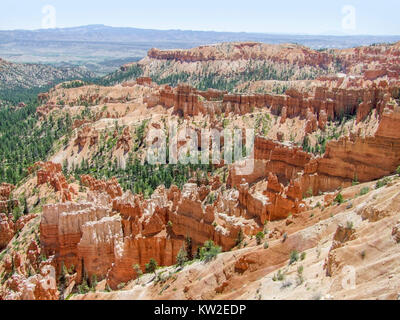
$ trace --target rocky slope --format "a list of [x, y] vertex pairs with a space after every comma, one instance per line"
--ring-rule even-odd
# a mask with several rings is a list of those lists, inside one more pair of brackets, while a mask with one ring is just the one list
[[0, 58], [0, 90], [9, 90], [14, 88], [25, 89], [29, 89], [37, 87], [44, 87], [58, 82], [67, 81], [65, 80], [84, 79], [94, 77], [94, 74], [83, 67], [65, 68], [58, 68], [42, 64], [20, 64], [8, 62]]
[[[398, 79], [398, 56], [399, 44], [387, 45], [379, 45], [347, 49], [323, 50], [316, 51], [303, 46], [290, 44], [274, 45], [263, 44], [254, 42], [246, 43], [226, 43], [208, 46], [203, 46], [186, 50], [163, 50], [153, 49], [149, 51], [147, 57], [136, 63], [128, 64], [122, 67], [118, 77], [123, 81], [130, 80], [130, 74], [135, 69], [135, 77], [139, 75], [152, 77], [154, 81], [160, 84], [168, 83], [174, 85], [184, 82], [203, 90], [209, 88], [233, 91], [246, 91], [255, 81], [276, 80], [281, 80], [285, 81], [315, 79], [319, 77], [337, 73], [343, 73], [356, 76], [363, 76], [369, 80], [386, 77]], [[284, 91], [287, 87], [286, 85], [279, 89]]]
[[357, 196], [362, 188], [372, 187], [370, 183], [343, 190], [346, 200], [346, 204], [329, 206], [324, 209], [319, 208], [296, 215], [289, 220], [268, 224], [266, 234], [268, 245], [258, 245], [254, 239], [249, 241], [246, 248], [222, 254], [214, 261], [207, 264], [198, 261], [184, 268], [172, 267], [158, 272], [158, 276], [148, 275], [129, 283], [122, 290], [114, 292], [98, 292], [76, 297], [76, 299], [200, 299], [274, 300], [281, 299], [319, 300], [368, 299], [397, 300], [400, 288], [399, 267], [399, 244], [397, 240], [399, 215], [396, 209], [399, 199], [399, 182], [398, 178], [385, 188], [372, 191], [366, 195]]

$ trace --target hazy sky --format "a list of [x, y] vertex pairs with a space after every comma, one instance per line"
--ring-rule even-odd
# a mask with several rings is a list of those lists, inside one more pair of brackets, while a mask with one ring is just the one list
[[[272, 33], [297, 33], [312, 34], [335, 33], [400, 35], [400, 0], [394, 0], [295, 0], [192, 0], [70, 0], [1, 0], [0, 21], [0, 29], [38, 29], [47, 24], [41, 23], [46, 14], [41, 13], [44, 5], [52, 5], [55, 9], [55, 20], [44, 20], [57, 27], [67, 27], [94, 24], [101, 24], [116, 26], [161, 29], [206, 30], [225, 31], [238, 31]], [[352, 6], [342, 11], [345, 5]]]

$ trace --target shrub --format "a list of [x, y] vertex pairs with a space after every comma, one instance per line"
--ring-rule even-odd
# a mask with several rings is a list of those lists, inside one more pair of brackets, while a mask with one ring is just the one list
[[360, 196], [361, 196], [365, 195], [369, 193], [370, 189], [369, 187], [363, 187], [360, 192]]
[[177, 264], [178, 266], [183, 267], [184, 265], [188, 260], [188, 256], [186, 251], [184, 247], [182, 247], [178, 253], [177, 256], [176, 261], [177, 259]]
[[150, 262], [145, 265], [145, 269], [146, 273], [151, 273], [155, 272], [158, 266], [158, 264], [156, 260], [152, 258], [148, 261]]
[[297, 272], [299, 275], [303, 274], [304, 268], [303, 266], [299, 266], [297, 269]]
[[82, 282], [78, 287], [78, 290], [79, 294], [87, 294], [90, 290], [90, 288], [87, 282], [86, 278], [84, 278]]
[[340, 192], [335, 199], [334, 202], [338, 204], [340, 204], [344, 203], [344, 199], [342, 194]]
[[377, 189], [381, 188], [385, 186], [391, 181], [389, 177], [387, 177], [381, 180], [376, 183], [375, 188]]
[[396, 169], [396, 173], [400, 176], [400, 166]]
[[299, 254], [297, 250], [295, 250], [291, 252], [290, 255], [290, 260], [289, 265], [290, 265], [298, 261], [299, 259]]
[[303, 266], [299, 266], [297, 269], [297, 285], [300, 285], [304, 283], [304, 279], [303, 274], [304, 268]]
[[13, 220], [14, 223], [18, 221], [18, 220], [22, 215], [22, 211], [20, 207], [16, 207], [12, 210]]
[[269, 248], [269, 244], [270, 243], [266, 242], [264, 244], [264, 249], [268, 249]]
[[236, 246], [241, 246], [241, 243], [242, 245], [244, 239], [244, 235], [242, 229], [240, 229], [238, 235], [236, 242]]
[[126, 285], [126, 283], [121, 283], [119, 284], [118, 284], [117, 288], [118, 290], [122, 290]]
[[215, 245], [213, 241], [211, 240], [207, 241], [206, 241], [204, 245], [200, 250], [200, 260], [207, 262], [209, 262], [214, 259], [215, 259], [217, 255], [221, 253], [222, 250], [221, 247]]
[[262, 232], [258, 232], [256, 236], [257, 245], [261, 245], [262, 241], [265, 237], [265, 234]]
[[136, 265], [133, 265], [133, 268], [136, 273], [138, 278], [140, 278], [143, 274], [143, 273], [140, 266], [138, 264], [134, 264]]
[[306, 257], [306, 253], [304, 252], [301, 254], [301, 258], [300, 256], [301, 261], [304, 261]]
[[275, 281], [283, 281], [285, 278], [285, 273], [280, 270], [279, 269], [277, 274], [273, 276], [272, 280]]

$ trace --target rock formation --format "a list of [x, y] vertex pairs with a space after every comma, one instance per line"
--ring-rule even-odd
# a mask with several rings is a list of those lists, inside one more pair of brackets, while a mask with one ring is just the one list
[[[48, 256], [55, 256], [55, 259], [58, 273], [61, 273], [63, 267], [72, 268], [76, 270], [80, 279], [86, 271], [83, 256], [79, 252], [79, 247], [84, 231], [88, 230], [85, 224], [99, 221], [109, 216], [110, 211], [107, 207], [103, 207], [90, 202], [76, 203], [67, 202], [63, 204], [49, 205], [44, 207], [40, 226], [41, 236], [40, 240], [43, 252]], [[104, 274], [97, 274], [100, 276], [104, 276]], [[87, 248], [83, 244], [83, 249]], [[93, 264], [89, 264], [93, 269]], [[87, 233], [84, 238], [87, 239]], [[98, 260], [96, 256], [93, 258]]]
[[251, 59], [256, 60], [266, 60], [283, 63], [288, 63], [303, 66], [308, 65], [326, 67], [332, 62], [332, 58], [327, 53], [319, 52], [297, 45], [272, 45], [253, 42], [224, 44], [213, 46], [201, 46], [197, 48], [186, 50], [165, 50], [151, 49], [148, 54], [148, 58], [160, 60], [174, 60], [182, 62], [189, 62], [216, 61], [223, 60], [228, 61], [247, 60]]
[[108, 181], [98, 180], [88, 175], [85, 175], [81, 176], [81, 181], [83, 185], [88, 187], [92, 191], [96, 191], [102, 193], [106, 193], [113, 199], [117, 197], [122, 196], [122, 190], [116, 179], [114, 178]]
[[10, 184], [5, 183], [1, 183], [0, 186], [0, 201], [5, 201], [9, 199], [11, 193], [15, 188], [16, 187]]
[[190, 117], [202, 114], [208, 114], [212, 116], [216, 114], [232, 114], [242, 115], [250, 113], [256, 108], [269, 108], [273, 114], [281, 116], [280, 122], [284, 123], [287, 118], [299, 117], [307, 120], [305, 131], [308, 135], [319, 128], [323, 130], [329, 120], [339, 119], [345, 115], [355, 115], [358, 122], [363, 121], [370, 112], [375, 108], [380, 116], [392, 97], [397, 97], [399, 84], [395, 82], [389, 84], [384, 81], [377, 84], [369, 84], [362, 80], [353, 80], [349, 79], [345, 86], [340, 78], [327, 80], [327, 85], [315, 88], [314, 94], [310, 96], [309, 93], [301, 93], [294, 89], [287, 90], [285, 95], [267, 94], [240, 95], [236, 94], [227, 94], [226, 92], [211, 90], [204, 92], [199, 91], [187, 85], [179, 85], [176, 89], [166, 86], [160, 87], [158, 91], [144, 100], [150, 108], [161, 105], [167, 108], [174, 108], [174, 113], [183, 117]]
[[42, 263], [39, 268], [40, 272], [34, 276], [26, 277], [18, 273], [13, 274], [10, 279], [7, 280], [3, 287], [8, 290], [4, 294], [0, 295], [2, 299], [7, 300], [59, 300], [59, 292], [57, 286], [57, 282], [56, 275], [51, 264], [47, 262], [48, 263]]
[[123, 132], [120, 138], [118, 139], [116, 147], [117, 150], [121, 148], [123, 149], [124, 153], [125, 154], [129, 152], [131, 148], [132, 140], [132, 139], [129, 126], [128, 128], [127, 126], [123, 131]]
[[[400, 163], [400, 136], [394, 125], [399, 117], [400, 111], [399, 106], [392, 109], [386, 108], [383, 113], [381, 122], [374, 136], [364, 137], [353, 136], [331, 141], [327, 144], [326, 153], [321, 157], [314, 157], [298, 148], [291, 147], [259, 137], [255, 141], [254, 169], [252, 174], [243, 176], [236, 173], [241, 164], [232, 165], [228, 179], [228, 185], [239, 187], [240, 195], [239, 200], [243, 207], [262, 221], [286, 218], [289, 214], [293, 214], [304, 211], [303, 196], [317, 195], [321, 192], [329, 192], [334, 191], [341, 187], [349, 187], [353, 181], [366, 182], [378, 179], [394, 173]], [[249, 184], [268, 177], [268, 187], [262, 194], [252, 192], [249, 188]]]
[[78, 146], [79, 148], [79, 153], [88, 143], [89, 147], [91, 147], [97, 144], [99, 137], [99, 136], [98, 132], [94, 129], [93, 129], [88, 125], [86, 125], [78, 132], [77, 137], [75, 140], [74, 145]]
[[60, 192], [62, 202], [71, 201], [73, 196], [76, 192], [73, 187], [68, 184], [65, 177], [62, 172], [62, 168], [60, 164], [58, 164], [51, 162], [38, 162], [31, 168], [29, 168], [30, 173], [37, 169], [37, 185], [39, 186], [48, 183], [53, 187], [56, 192]]
[[6, 214], [2, 213], [0, 213], [0, 250], [1, 250], [6, 247], [9, 242], [14, 236], [14, 224], [11, 218], [9, 218]]
[[11, 192], [15, 189], [15, 186], [6, 183], [2, 183], [1, 185], [0, 183], [0, 213], [12, 213], [9, 210], [11, 205], [12, 208], [18, 205], [18, 201], [16, 200], [10, 199]]
[[92, 202], [58, 204], [45, 206], [40, 226], [42, 251], [48, 256], [54, 256], [58, 272], [61, 272], [63, 266], [74, 269], [77, 273], [77, 282], [81, 281], [86, 276], [89, 280], [95, 275], [97, 279], [107, 278], [107, 283], [114, 289], [121, 283], [132, 279], [137, 274], [132, 265], [139, 265], [143, 270], [152, 257], [162, 266], [175, 265], [178, 252], [185, 244], [185, 238], [190, 236], [193, 246], [193, 253], [208, 240], [212, 239], [226, 251], [236, 246], [239, 230], [255, 235], [258, 228], [257, 224], [242, 217], [237, 217], [226, 212], [223, 196], [211, 204], [207, 200], [212, 188], [218, 188], [218, 180], [211, 181], [209, 188], [192, 184], [185, 185], [182, 191], [174, 186], [167, 190], [160, 186], [149, 200], [127, 193], [118, 197], [107, 188], [107, 184], [96, 181], [86, 176], [82, 180], [91, 185], [91, 189], [98, 192], [109, 192], [112, 203], [112, 212], [109, 205], [101, 206], [96, 197], [103, 197], [98, 193], [94, 194]]

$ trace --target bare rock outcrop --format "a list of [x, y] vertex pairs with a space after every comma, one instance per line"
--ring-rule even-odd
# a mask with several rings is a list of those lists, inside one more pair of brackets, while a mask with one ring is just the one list
[[4, 285], [5, 291], [0, 296], [4, 300], [59, 300], [59, 293], [57, 285], [56, 275], [53, 268], [50, 264], [43, 264], [40, 268], [40, 272], [37, 274], [28, 278], [18, 273], [11, 276]]
[[201, 46], [197, 48], [186, 50], [165, 50], [151, 49], [148, 53], [148, 58], [159, 60], [173, 60], [183, 62], [222, 61], [232, 61], [253, 59], [254, 60], [268, 60], [279, 63], [288, 63], [301, 66], [310, 65], [328, 66], [332, 62], [332, 58], [327, 53], [315, 51], [302, 46], [289, 44], [275, 45], [264, 44], [255, 42], [244, 42], [240, 43], [223, 44], [212, 46]]
[[1, 213], [0, 214], [0, 250], [1, 250], [6, 247], [9, 242], [14, 236], [15, 231], [14, 228], [14, 224], [11, 218], [6, 215], [7, 214]]
[[[240, 195], [239, 200], [248, 211], [261, 219], [280, 219], [304, 210], [303, 197], [312, 195], [317, 195], [321, 192], [331, 192], [343, 187], [351, 186], [355, 178], [360, 182], [366, 182], [379, 179], [394, 173], [399, 165], [400, 153], [400, 135], [396, 127], [400, 112], [400, 107], [386, 108], [382, 115], [382, 118], [374, 136], [361, 137], [357, 136], [345, 137], [331, 141], [327, 144], [325, 154], [321, 157], [314, 157], [300, 149], [259, 137], [255, 139], [254, 171], [249, 175], [240, 175], [238, 170], [239, 164], [235, 164], [231, 167], [228, 179], [228, 186], [239, 186]], [[251, 191], [249, 184], [267, 178], [269, 179], [268, 188], [263, 193]]]
[[54, 255], [57, 263], [57, 272], [61, 272], [63, 266], [75, 268], [78, 273], [78, 278], [82, 277], [84, 266], [79, 254], [78, 245], [82, 238], [84, 225], [89, 222], [98, 221], [108, 216], [110, 212], [109, 208], [104, 207], [100, 207], [88, 202], [80, 203], [67, 202], [62, 204], [48, 205], [44, 207], [40, 225], [41, 237], [40, 239], [43, 252], [48, 256]]
[[116, 178], [106, 181], [102, 180], [98, 180], [88, 175], [85, 175], [81, 176], [81, 181], [84, 186], [89, 187], [90, 190], [102, 193], [106, 193], [113, 199], [117, 197], [122, 196], [122, 189], [119, 184]]
[[29, 168], [29, 172], [37, 171], [37, 185], [39, 186], [48, 183], [53, 187], [56, 192], [60, 192], [62, 202], [71, 201], [73, 197], [77, 192], [72, 186], [69, 186], [65, 177], [62, 172], [62, 168], [60, 164], [58, 164], [51, 162], [37, 162], [33, 167]]
[[88, 143], [89, 147], [91, 147], [97, 144], [99, 138], [99, 134], [96, 130], [91, 128], [91, 126], [87, 125], [86, 125], [78, 132], [77, 137], [74, 142], [74, 145], [79, 147], [79, 153]]
[[10, 214], [10, 207], [14, 207], [18, 205], [18, 201], [16, 200], [10, 199], [10, 198], [12, 191], [16, 188], [13, 185], [5, 183], [1, 183], [0, 186], [0, 213], [6, 213]]
[[77, 248], [79, 261], [82, 261], [84, 272], [90, 281], [95, 275], [98, 280], [100, 280], [106, 276], [110, 268], [122, 249], [123, 241], [123, 237], [121, 219], [118, 215], [111, 217], [105, 217], [100, 220], [91, 221], [82, 225], [82, 236]]
[[174, 112], [183, 117], [189, 117], [201, 114], [207, 114], [212, 117], [216, 114], [232, 114], [242, 115], [250, 113], [256, 108], [269, 108], [272, 113], [281, 117], [281, 124], [285, 122], [287, 118], [299, 117], [306, 120], [305, 134], [315, 132], [318, 128], [324, 130], [328, 121], [341, 118], [345, 115], [355, 115], [358, 122], [364, 120], [374, 108], [380, 116], [392, 97], [396, 97], [400, 83], [383, 81], [376, 83], [372, 83], [360, 78], [349, 78], [344, 82], [344, 78], [325, 79], [326, 85], [317, 86], [312, 93], [306, 92], [300, 92], [295, 89], [288, 89], [284, 95], [270, 94], [228, 94], [222, 91], [210, 90], [203, 92], [186, 85], [178, 85], [177, 89], [167, 86], [163, 86], [155, 93], [144, 99], [150, 109], [158, 104], [168, 108], [174, 108]]
[[121, 136], [118, 140], [117, 142], [116, 149], [118, 149], [122, 148], [124, 152], [124, 154], [128, 153], [130, 151], [132, 142], [132, 139], [129, 126], [128, 128], [127, 126], [123, 131], [122, 135]]
[[276, 175], [270, 173], [268, 177], [268, 184], [266, 189], [262, 192], [252, 190], [245, 181], [238, 187], [239, 191], [239, 201], [243, 208], [245, 208], [248, 213], [259, 219], [259, 223], [263, 224], [267, 221], [272, 221], [286, 219], [291, 214], [297, 214], [306, 210], [307, 208], [302, 199], [303, 196], [300, 187], [297, 182], [291, 181], [289, 185], [285, 187], [280, 183]]
[[394, 240], [398, 243], [400, 243], [400, 220], [395, 226], [394, 228], [393, 226], [392, 235]]
[[1, 183], [0, 186], [0, 201], [5, 201], [9, 199], [11, 193], [15, 188], [16, 187], [10, 184], [5, 183]]
[[325, 262], [324, 268], [326, 269], [327, 276], [332, 277], [336, 271], [338, 267], [337, 262], [335, 258], [335, 250], [336, 250], [344, 246], [346, 242], [351, 241], [355, 239], [355, 230], [351, 226], [347, 226], [339, 225], [334, 236], [332, 246], [330, 250], [329, 254]]

